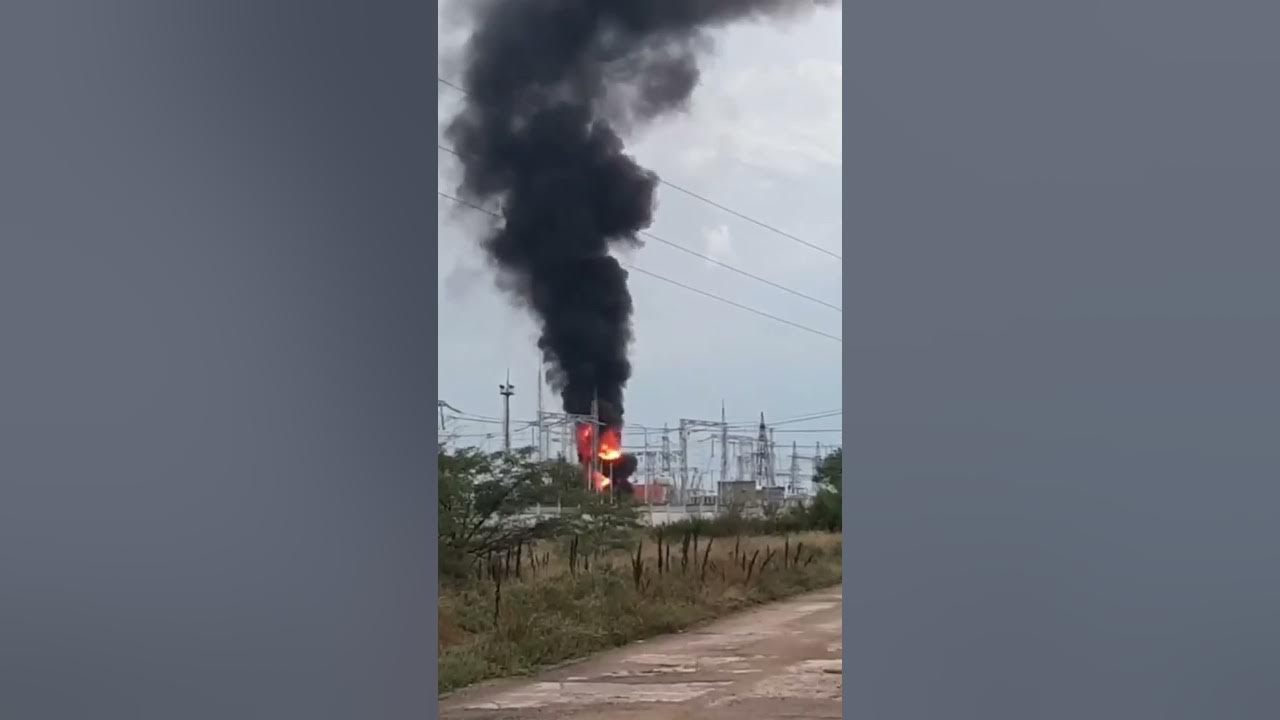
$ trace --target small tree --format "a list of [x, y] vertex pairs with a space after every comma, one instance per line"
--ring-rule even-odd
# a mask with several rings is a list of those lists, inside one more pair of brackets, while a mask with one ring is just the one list
[[809, 509], [811, 523], [816, 527], [830, 531], [838, 531], [842, 529], [842, 449], [838, 448], [823, 458], [816, 470], [814, 479], [818, 486], [817, 495]]
[[441, 576], [457, 577], [466, 575], [477, 559], [512, 550], [522, 543], [554, 535], [559, 524], [558, 519], [534, 520], [524, 514], [534, 505], [545, 500], [552, 482], [549, 464], [533, 461], [531, 448], [512, 452], [487, 453], [475, 448], [465, 448], [450, 452], [442, 448], [438, 456], [439, 502], [439, 555]]
[[547, 505], [561, 504], [565, 506], [574, 507], [579, 506], [587, 496], [592, 495], [587, 490], [581, 466], [558, 459], [544, 462], [541, 466], [545, 480], [537, 495], [538, 502]]
[[566, 519], [559, 531], [581, 537], [582, 551], [596, 551], [629, 548], [634, 541], [634, 530], [641, 527], [642, 523], [636, 503], [627, 498], [611, 498], [608, 494], [584, 491], [574, 499], [580, 511], [576, 516]]

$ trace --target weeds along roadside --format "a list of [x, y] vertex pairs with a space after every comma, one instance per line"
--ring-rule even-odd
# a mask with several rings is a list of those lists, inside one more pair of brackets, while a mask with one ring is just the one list
[[580, 537], [545, 540], [475, 562], [472, 574], [442, 583], [440, 590], [439, 691], [448, 692], [482, 680], [521, 674], [656, 635], [673, 632], [750, 606], [841, 583], [841, 538], [838, 533], [816, 532], [761, 536], [725, 534], [726, 527], [691, 523], [632, 533], [630, 542], [585, 548]]

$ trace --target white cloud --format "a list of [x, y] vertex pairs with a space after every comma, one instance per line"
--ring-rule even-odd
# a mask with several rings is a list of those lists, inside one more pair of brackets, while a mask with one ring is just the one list
[[705, 87], [696, 104], [696, 125], [691, 131], [707, 139], [696, 146], [719, 148], [725, 160], [742, 162], [782, 176], [802, 177], [822, 168], [840, 168], [842, 150], [841, 65], [835, 61], [800, 60], [790, 64], [746, 67], [727, 73], [722, 82]]
[[839, 10], [814, 13], [797, 21], [732, 28], [717, 37], [717, 50], [702, 62], [703, 75], [689, 112], [674, 116], [645, 132], [638, 146], [663, 145], [668, 152], [644, 152], [647, 156], [664, 158], [662, 165], [684, 175], [702, 175], [732, 166], [787, 182], [811, 177], [815, 173], [839, 173], [842, 162], [842, 67]]
[[446, 79], [456, 81], [461, 68], [460, 64], [461, 52], [471, 32], [471, 18], [467, 0], [448, 0], [438, 3], [438, 70]]
[[730, 263], [735, 259], [735, 253], [733, 252], [731, 232], [728, 226], [722, 224], [704, 233], [705, 246], [707, 255], [721, 262]]

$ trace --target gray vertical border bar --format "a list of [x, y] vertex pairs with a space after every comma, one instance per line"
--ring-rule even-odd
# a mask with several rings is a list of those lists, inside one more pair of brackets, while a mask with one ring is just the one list
[[256, 0], [244, 3], [174, 2], [170, 0], [3, 0], [0, 4], [0, 718], [414, 720], [436, 717], [436, 321], [435, 126], [436, 4], [413, 1]]
[[860, 720], [1267, 719], [1280, 717], [1280, 445], [1280, 282], [1280, 141], [1278, 3], [1147, 0], [1066, 2], [871, 0], [846, 4], [844, 43], [846, 148], [845, 397], [844, 714]]
[[[850, 58], [849, 44], [854, 36], [853, 30], [859, 3], [844, 3], [842, 11], [842, 121], [842, 232], [841, 255], [857, 257], [857, 242], [851, 241], [848, 226], [843, 224], [846, 209], [854, 207], [851, 189], [852, 184], [850, 166], [845, 160], [848, 144], [853, 139], [857, 106], [850, 98], [849, 72], [853, 67]], [[855, 505], [849, 490], [851, 481], [846, 481], [842, 493], [842, 515], [844, 523], [842, 531], [842, 665], [846, 667], [851, 640], [850, 631], [854, 611], [852, 599], [857, 590], [853, 555], [850, 551], [850, 525], [855, 519]], [[848, 369], [852, 366], [856, 369], [856, 359], [849, 355], [850, 338], [855, 337], [856, 327], [855, 313], [842, 313], [842, 380], [841, 385], [842, 403], [845, 413], [842, 425], [842, 461], [847, 461], [851, 455], [856, 459], [851, 465], [856, 468], [857, 451], [854, 436], [850, 431], [850, 413], [857, 413], [856, 396]], [[842, 292], [841, 307], [850, 308], [851, 298], [845, 261], [841, 258]], [[859, 717], [848, 701], [848, 682], [843, 682], [844, 694], [842, 698], [842, 715], [845, 719]]]
[[[427, 717], [434, 718], [438, 716], [439, 580], [439, 555], [438, 551], [439, 529], [438, 427], [438, 414], [434, 406], [430, 417], [432, 426], [430, 462], [424, 474], [427, 484], [426, 501], [427, 553], [425, 564], [430, 582], [427, 591], [426, 623], [429, 651], [434, 660], [428, 666], [425, 679], [427, 691], [431, 699]], [[430, 374], [433, 400], [438, 400], [438, 320], [439, 316], [438, 267], [438, 251], [431, 253], [429, 317], [424, 331], [429, 333], [431, 345], [437, 349], [430, 357]], [[431, 4], [433, 10], [430, 21], [430, 50], [434, 62], [439, 62], [439, 0], [435, 0]], [[431, 173], [431, 194], [423, 193], [424, 198], [430, 197], [437, 207], [436, 223], [432, 225], [430, 243], [433, 248], [439, 248], [439, 204], [436, 200], [439, 182], [438, 170]], [[439, 95], [436, 91], [432, 108], [434, 117], [439, 118]], [[430, 82], [426, 87], [438, 88], [435, 77], [423, 79]], [[430, 156], [438, 163], [438, 155], [433, 149]]]

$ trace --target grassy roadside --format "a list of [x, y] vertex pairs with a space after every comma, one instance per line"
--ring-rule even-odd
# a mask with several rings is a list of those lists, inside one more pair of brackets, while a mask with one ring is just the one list
[[538, 550], [514, 573], [507, 570], [441, 588], [439, 615], [439, 692], [447, 692], [487, 679], [525, 674], [539, 668], [680, 629], [754, 605], [838, 584], [841, 579], [841, 536], [837, 533], [805, 533], [786, 537], [694, 538], [690, 535], [667, 539], [660, 549], [651, 534], [640, 538], [630, 547], [585, 556], [564, 548]]

